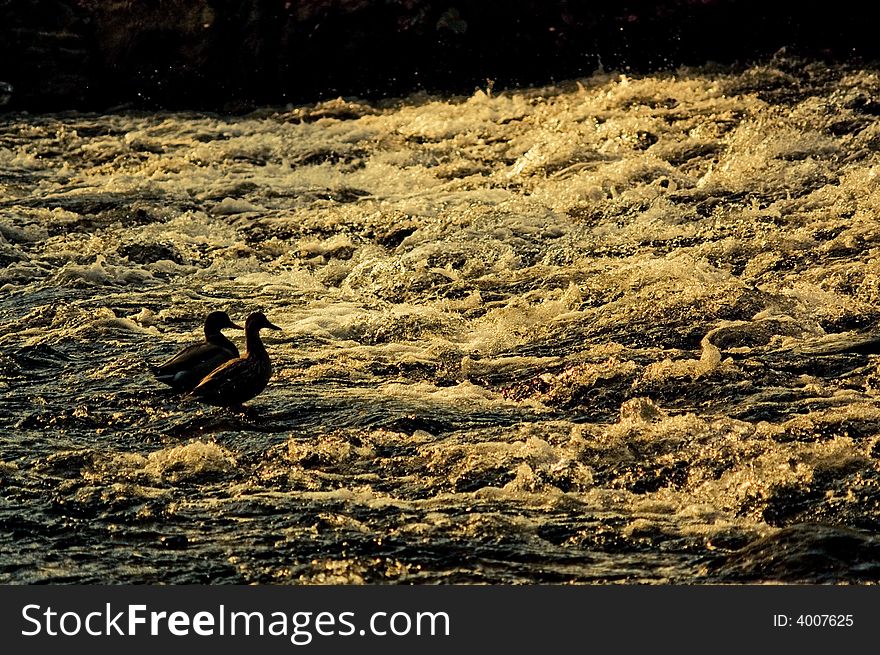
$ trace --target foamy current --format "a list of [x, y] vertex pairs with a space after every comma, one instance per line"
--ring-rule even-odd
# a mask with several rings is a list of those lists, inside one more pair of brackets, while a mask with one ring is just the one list
[[[423, 96], [377, 103], [342, 100], [239, 117], [183, 113], [5, 115], [0, 122], [0, 582], [334, 583], [535, 582], [697, 583], [727, 581], [873, 582], [880, 578], [880, 398], [872, 332], [880, 315], [880, 75], [875, 71], [782, 60], [737, 72], [705, 68], [639, 78], [608, 74], [546, 88], [448, 98]], [[147, 369], [199, 337], [204, 316], [222, 308], [238, 321], [259, 309], [284, 331], [264, 335], [275, 370], [269, 386], [243, 417], [172, 396]]]

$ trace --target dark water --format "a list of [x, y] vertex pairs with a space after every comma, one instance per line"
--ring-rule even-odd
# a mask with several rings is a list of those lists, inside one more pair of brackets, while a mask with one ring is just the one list
[[[880, 513], [880, 409], [873, 328], [880, 308], [879, 77], [875, 72], [784, 61], [738, 73], [697, 70], [637, 79], [610, 75], [545, 89], [448, 99], [421, 97], [379, 105], [340, 101], [237, 118], [193, 114], [4, 116], [0, 128], [0, 581], [11, 582], [331, 583], [536, 582], [695, 583], [729, 581], [873, 582], [880, 577], [877, 524]], [[276, 372], [245, 417], [175, 397], [153, 381], [147, 368], [198, 337], [202, 319], [217, 308], [239, 320], [259, 308], [284, 332], [264, 335]]]

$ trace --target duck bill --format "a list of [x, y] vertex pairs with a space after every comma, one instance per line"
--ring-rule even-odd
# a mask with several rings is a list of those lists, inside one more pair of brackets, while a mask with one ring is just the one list
[[265, 327], [266, 327], [270, 329], [277, 330], [281, 331], [281, 328], [267, 321], [266, 320]]
[[243, 330], [244, 328], [239, 325], [234, 323], [230, 321], [230, 325], [229, 327], [233, 329]]

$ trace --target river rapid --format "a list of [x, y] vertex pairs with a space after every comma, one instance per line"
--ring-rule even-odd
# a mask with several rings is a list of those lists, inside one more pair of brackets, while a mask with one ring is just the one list
[[[236, 116], [135, 111], [0, 116], [0, 582], [24, 583], [539, 583], [876, 582], [880, 577], [880, 388], [874, 332], [880, 311], [880, 75], [871, 69], [781, 59], [743, 69], [699, 68], [639, 77], [603, 73], [550, 87], [375, 101], [338, 100]], [[173, 395], [152, 378], [149, 368], [200, 337], [202, 320], [217, 308], [239, 321], [259, 309], [284, 331], [262, 333], [275, 368], [270, 384], [242, 416]]]

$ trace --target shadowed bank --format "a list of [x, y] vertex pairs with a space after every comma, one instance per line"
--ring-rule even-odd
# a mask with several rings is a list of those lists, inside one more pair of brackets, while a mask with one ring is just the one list
[[793, 54], [833, 60], [877, 58], [880, 48], [862, 3], [759, 2], [755, 0], [674, 0], [625, 3], [578, 0], [510, 0], [504, 3], [439, 0], [207, 0], [129, 2], [120, 0], [1, 0], [0, 5], [0, 80], [13, 86], [10, 108], [32, 110], [90, 109], [117, 106], [204, 109], [237, 112], [267, 104], [312, 102], [337, 96], [388, 97], [420, 91], [468, 94], [491, 79], [498, 89], [570, 79], [601, 70], [648, 72], [711, 62], [748, 64], [786, 47]]

